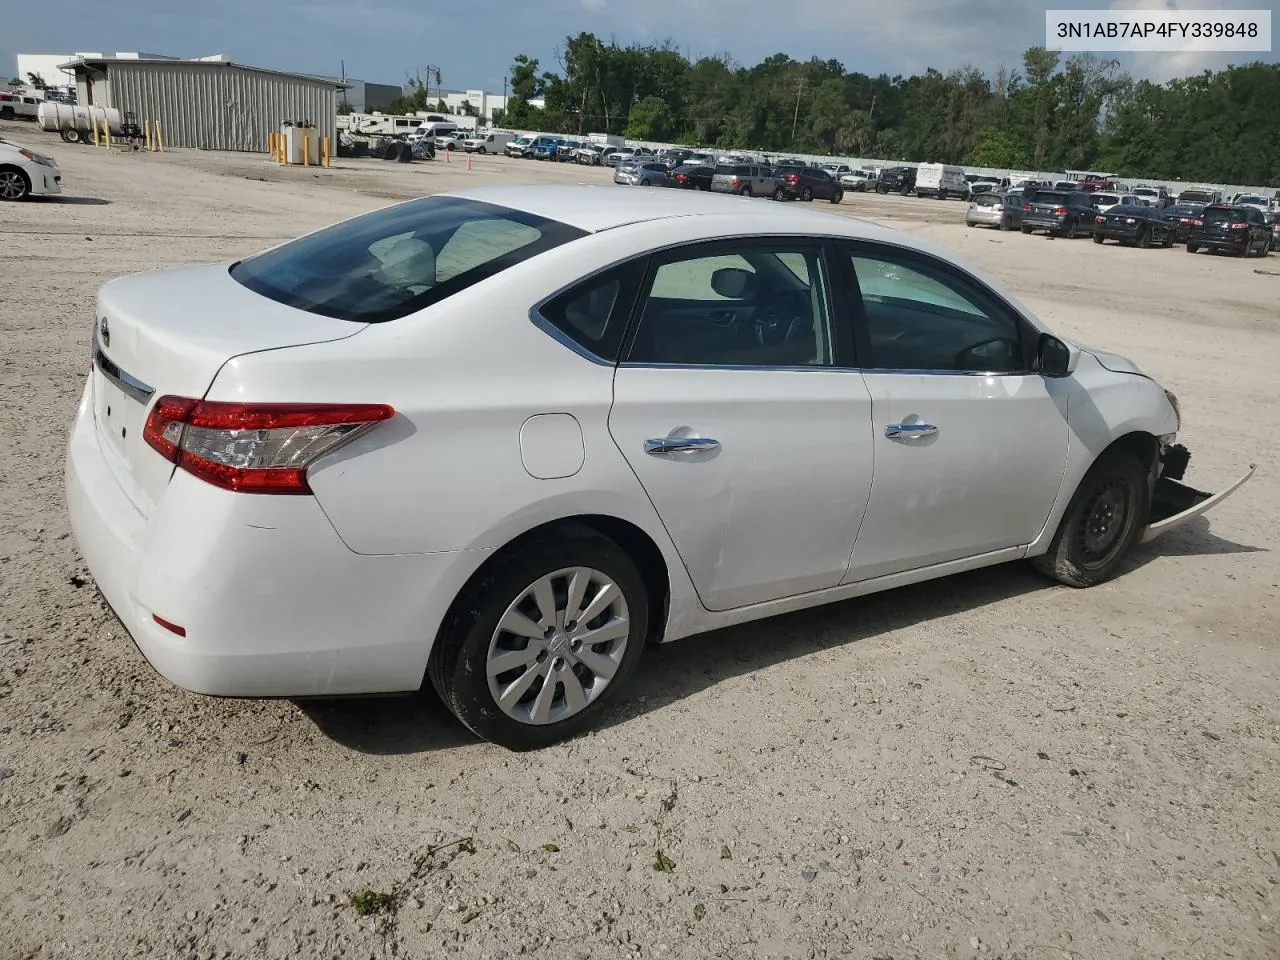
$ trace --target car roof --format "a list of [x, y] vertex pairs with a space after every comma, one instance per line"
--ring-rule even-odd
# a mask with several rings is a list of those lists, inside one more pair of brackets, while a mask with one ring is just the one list
[[447, 195], [508, 207], [567, 224], [589, 232], [598, 232], [637, 223], [688, 216], [722, 216], [740, 220], [745, 214], [771, 231], [843, 236], [917, 243], [910, 235], [869, 222], [817, 210], [797, 210], [794, 205], [769, 203], [761, 200], [722, 194], [685, 191], [633, 190], [602, 186], [501, 186], [452, 191]]

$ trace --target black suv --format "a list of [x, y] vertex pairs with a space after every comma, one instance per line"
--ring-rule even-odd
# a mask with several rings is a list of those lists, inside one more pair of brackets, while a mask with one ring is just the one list
[[782, 166], [774, 168], [774, 183], [773, 199], [778, 200], [796, 199], [807, 201], [822, 199], [838, 204], [843, 200], [844, 190], [840, 183], [826, 171], [815, 167], [800, 167]]
[[886, 194], [890, 192], [898, 192], [905, 196], [915, 189], [916, 179], [916, 168], [900, 166], [882, 169], [876, 188], [878, 194]]
[[1266, 214], [1254, 207], [1216, 204], [1206, 206], [1199, 217], [1190, 222], [1186, 248], [1188, 253], [1195, 253], [1201, 248], [1232, 251], [1238, 257], [1266, 256], [1271, 247], [1274, 228]]

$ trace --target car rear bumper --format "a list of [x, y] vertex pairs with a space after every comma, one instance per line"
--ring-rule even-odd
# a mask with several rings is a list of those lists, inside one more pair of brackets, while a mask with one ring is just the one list
[[1063, 229], [1066, 223], [1066, 218], [1056, 217], [1046, 217], [1024, 214], [1022, 221], [1022, 227], [1037, 230], [1042, 230], [1057, 231]]
[[[420, 555], [366, 556], [355, 554], [343, 544], [314, 498], [234, 494], [178, 471], [148, 518], [140, 513], [116, 481], [99, 445], [88, 387], [72, 427], [65, 469], [66, 500], [74, 537], [100, 591], [147, 661], [171, 683], [200, 694], [235, 697], [297, 697], [410, 691], [420, 687], [431, 645], [449, 603], [486, 554], [482, 551]], [[183, 637], [157, 623], [157, 616], [186, 630]]]
[[982, 225], [997, 226], [1007, 219], [1011, 219], [1008, 214], [1002, 212], [998, 213], [976, 212], [966, 212], [966, 223], [969, 225]]
[[1137, 240], [1142, 229], [1139, 225], [1118, 227], [1098, 225], [1095, 229], [1095, 235], [1107, 239], [1124, 242]]
[[1246, 233], [1239, 232], [1234, 236], [1227, 237], [1219, 236], [1208, 236], [1210, 237], [1192, 235], [1188, 236], [1188, 243], [1207, 249], [1234, 250], [1242, 248], [1250, 239]]

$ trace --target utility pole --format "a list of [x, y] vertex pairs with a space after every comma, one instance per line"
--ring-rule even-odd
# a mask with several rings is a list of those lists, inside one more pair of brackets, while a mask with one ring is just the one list
[[804, 93], [807, 82], [807, 78], [802, 76], [797, 79], [796, 90], [796, 104], [793, 119], [793, 124], [791, 134], [791, 140], [794, 145], [794, 143], [802, 94]]
[[348, 97], [348, 93], [346, 85], [345, 62], [344, 60], [340, 60], [340, 65], [341, 81], [343, 85], [342, 92], [344, 109], [349, 109]]

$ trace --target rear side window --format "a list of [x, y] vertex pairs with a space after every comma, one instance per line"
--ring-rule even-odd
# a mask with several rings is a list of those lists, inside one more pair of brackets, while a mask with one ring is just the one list
[[363, 323], [385, 322], [411, 314], [512, 266], [586, 234], [580, 229], [510, 208], [457, 198], [434, 196], [395, 205], [325, 229], [232, 265], [231, 276], [249, 289], [276, 302], [319, 315]]
[[596, 358], [612, 363], [617, 362], [623, 337], [647, 261], [643, 259], [614, 268], [586, 280], [545, 302], [538, 310], [538, 314], [572, 342]]

